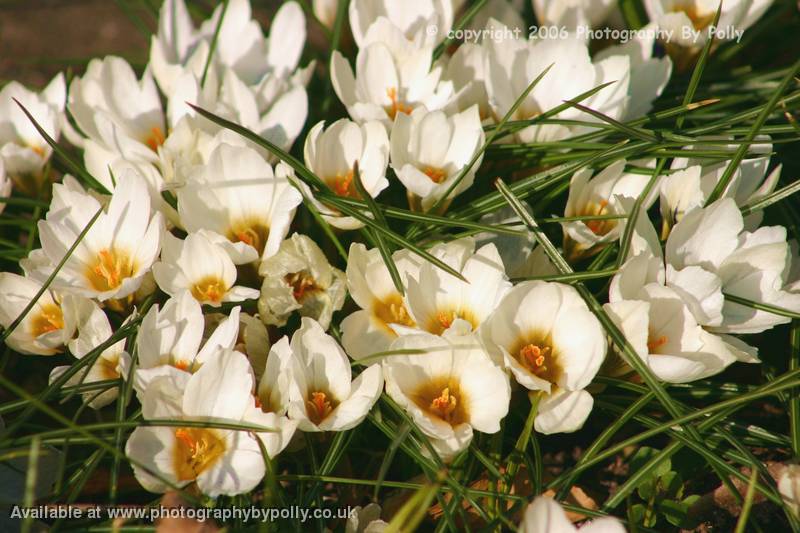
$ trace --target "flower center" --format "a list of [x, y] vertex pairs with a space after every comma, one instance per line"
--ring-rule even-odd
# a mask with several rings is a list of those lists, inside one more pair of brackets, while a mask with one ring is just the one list
[[439, 168], [427, 166], [423, 169], [423, 173], [431, 179], [434, 183], [439, 184], [446, 180], [447, 174], [444, 170]]
[[193, 372], [197, 370], [197, 367], [193, 367], [193, 363], [184, 359], [178, 359], [171, 362], [171, 366], [180, 370], [187, 372]]
[[61, 309], [58, 305], [50, 303], [40, 306], [40, 312], [32, 318], [30, 324], [31, 334], [35, 337], [57, 330], [63, 329], [64, 325], [63, 316]]
[[441, 335], [445, 331], [450, 328], [456, 319], [460, 319], [465, 320], [471, 324], [473, 330], [477, 329], [478, 322], [471, 312], [461, 309], [457, 310], [449, 309], [447, 310], [441, 310], [437, 311], [428, 324], [427, 331], [437, 335]]
[[449, 387], [445, 387], [442, 391], [440, 396], [433, 399], [430, 406], [430, 410], [438, 414], [439, 417], [447, 421], [449, 421], [453, 413], [456, 409], [458, 402], [456, 396], [450, 394]]
[[29, 145], [28, 147], [42, 159], [46, 159], [45, 155], [45, 148], [41, 145], [35, 144], [37, 145]]
[[410, 397], [419, 407], [430, 415], [454, 426], [470, 421], [468, 416], [466, 396], [460, 389], [460, 384], [450, 376], [446, 378], [435, 378], [424, 384]]
[[259, 254], [263, 253], [269, 234], [269, 228], [265, 223], [258, 221], [245, 221], [232, 224], [227, 234], [228, 239], [234, 242], [242, 242], [255, 248]]
[[201, 428], [177, 428], [174, 433], [176, 439], [173, 458], [175, 472], [179, 481], [187, 481], [196, 479], [201, 473], [213, 465], [224, 453], [226, 448], [224, 440], [211, 429]]
[[359, 194], [354, 182], [354, 171], [351, 170], [344, 174], [337, 174], [334, 178], [329, 181], [329, 185], [338, 196], [354, 198], [360, 198]]
[[397, 89], [393, 87], [387, 89], [387, 95], [391, 102], [389, 106], [385, 108], [387, 113], [392, 120], [394, 120], [398, 112], [406, 114], [410, 114], [413, 108], [409, 105], [404, 103], [398, 98]]
[[144, 141], [144, 142], [152, 151], [157, 152], [159, 147], [165, 142], [165, 136], [163, 130], [157, 126], [153, 126], [150, 130]]
[[647, 348], [648, 346], [648, 352], [652, 354], [658, 354], [659, 348], [663, 346], [668, 342], [668, 338], [664, 335], [656, 337], [651, 333], [648, 337]]
[[[594, 220], [589, 220], [585, 221], [585, 225], [597, 236], [603, 236], [609, 233], [617, 224], [617, 220], [613, 219], [598, 219]], [[599, 216], [608, 214], [607, 211], [608, 201], [602, 200], [597, 204], [592, 202], [588, 204], [580, 214], [580, 216]]]
[[376, 300], [373, 305], [373, 315], [378, 318], [389, 331], [394, 335], [394, 331], [387, 326], [392, 323], [412, 327], [416, 325], [414, 321], [410, 316], [405, 306], [402, 297], [396, 293], [389, 296], [382, 301]]
[[292, 288], [292, 293], [294, 298], [297, 302], [301, 302], [310, 294], [321, 291], [323, 289], [317, 285], [313, 277], [305, 271], [291, 273], [286, 275], [284, 279], [287, 284]]
[[115, 289], [121, 285], [123, 279], [127, 278], [133, 275], [135, 269], [132, 261], [126, 252], [112, 248], [111, 250], [105, 249], [98, 252], [93, 265], [89, 266], [86, 276], [92, 287], [98, 291], [104, 292]]
[[331, 398], [329, 399], [327, 393], [320, 391], [315, 391], [310, 393], [309, 398], [306, 403], [307, 407], [307, 413], [311, 421], [315, 424], [321, 423], [332, 411], [335, 407], [336, 402]]
[[690, 20], [695, 30], [702, 30], [709, 26], [714, 19], [715, 13], [710, 11], [701, 12], [694, 1], [690, 1], [688, 2], [678, 2], [673, 8], [673, 12], [678, 13], [683, 12]]
[[226, 293], [228, 288], [223, 280], [217, 276], [212, 275], [203, 278], [194, 284], [190, 290], [195, 299], [202, 303], [210, 302], [215, 304], [219, 304]]
[[108, 359], [102, 356], [98, 359], [97, 363], [99, 366], [100, 373], [104, 379], [117, 379], [121, 376], [117, 369], [119, 361], [118, 355]]
[[520, 364], [530, 373], [553, 384], [557, 382], [563, 370], [558, 363], [556, 355], [550, 342], [538, 337], [532, 340], [521, 341], [510, 353], [515, 356]]

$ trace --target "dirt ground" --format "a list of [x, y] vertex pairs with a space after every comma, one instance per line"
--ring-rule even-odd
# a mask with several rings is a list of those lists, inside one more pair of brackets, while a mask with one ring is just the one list
[[[136, 63], [146, 60], [148, 41], [114, 0], [1, 0], [0, 5], [0, 78], [3, 82], [14, 79], [31, 86], [41, 86], [59, 71], [77, 65], [79, 69], [88, 57], [119, 54]], [[149, 16], [140, 9], [139, 13], [145, 17]], [[151, 17], [146, 23], [155, 24]]]
[[[120, 55], [137, 67], [143, 67], [147, 60], [149, 40], [131, 18], [138, 18], [140, 24], [153, 32], [157, 23], [153, 8], [147, 10], [143, 5], [159, 6], [162, 0], [0, 0], [0, 83], [16, 80], [33, 87], [43, 86], [59, 71], [71, 68], [77, 73], [81, 72], [88, 59], [112, 54]], [[255, 16], [267, 30], [272, 13], [281, 4], [281, 0], [251, 0]], [[207, 0], [191, 2], [208, 13], [218, 2]], [[313, 41], [316, 33], [311, 26], [308, 37]]]

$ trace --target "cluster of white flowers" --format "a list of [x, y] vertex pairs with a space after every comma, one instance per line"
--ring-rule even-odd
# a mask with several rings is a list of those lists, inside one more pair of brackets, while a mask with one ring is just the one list
[[[449, 460], [469, 446], [474, 432], [497, 433], [510, 408], [512, 386], [538, 397], [534, 429], [543, 434], [576, 431], [594, 407], [588, 388], [607, 356], [608, 341], [602, 325], [573, 286], [545, 281], [510, 282], [510, 276], [551, 275], [553, 267], [531, 241], [468, 237], [438, 244], [427, 250], [460, 278], [406, 249], [393, 253], [399, 285], [378, 249], [351, 244], [345, 272], [331, 265], [322, 248], [306, 235], [290, 233], [296, 209], [305, 201], [337, 230], [359, 229], [364, 223], [330, 207], [294, 176], [294, 170], [260, 147], [197, 114], [188, 101], [246, 127], [288, 151], [304, 128], [308, 110], [307, 85], [315, 64], [299, 68], [307, 24], [299, 3], [286, 1], [273, 18], [268, 38], [252, 18], [248, 0], [232, 0], [196, 28], [182, 0], [165, 0], [142, 79], [122, 57], [97, 58], [67, 89], [60, 75], [39, 95], [11, 83], [0, 92], [1, 149], [0, 194], [8, 194], [6, 176], [19, 183], [42, 182], [52, 150], [11, 99], [17, 98], [56, 141], [60, 131], [83, 152], [85, 167], [104, 191], [88, 190], [69, 174], [53, 187], [51, 206], [38, 226], [41, 246], [20, 263], [25, 275], [0, 273], [0, 324], [6, 329], [36, 300], [6, 342], [21, 354], [93, 356], [87, 369], [62, 380], [69, 367], [55, 367], [50, 379], [66, 385], [130, 379], [149, 425], [134, 430], [125, 447], [138, 479], [148, 491], [195, 483], [208, 496], [248, 492], [260, 482], [266, 469], [262, 451], [275, 458], [297, 432], [346, 431], [362, 422], [383, 392], [407, 413], [441, 458]], [[313, 125], [303, 141], [304, 165], [336, 195], [346, 198], [376, 197], [390, 185], [391, 167], [415, 211], [441, 210], [476, 181], [488, 128], [504, 118], [532, 122], [508, 137], [519, 143], [555, 141], [589, 131], [596, 117], [569, 106], [555, 117], [583, 125], [537, 124], [537, 116], [603, 85], [581, 103], [619, 121], [643, 116], [670, 80], [672, 60], [653, 56], [653, 40], [644, 38], [593, 53], [581, 39], [503, 39], [464, 44], [434, 60], [434, 51], [448, 32], [425, 32], [430, 23], [450, 29], [456, 7], [448, 0], [407, 2], [352, 0], [348, 11], [357, 51], [355, 70], [338, 50], [331, 57], [329, 80], [351, 118]], [[606, 310], [653, 373], [666, 382], [687, 382], [716, 374], [735, 361], [758, 363], [757, 350], [733, 335], [758, 333], [790, 319], [736, 303], [732, 296], [800, 312], [800, 287], [783, 227], [759, 227], [758, 215], [743, 217], [739, 208], [772, 192], [781, 169], [768, 175], [770, 138], [755, 147], [765, 155], [744, 161], [718, 200], [705, 207], [727, 166], [675, 158], [668, 173], [659, 177], [634, 226], [631, 254], [611, 282]], [[651, 177], [626, 171], [633, 166], [654, 168], [656, 162], [619, 160], [597, 173], [585, 168], [571, 177], [562, 248], [570, 262], [585, 259], [623, 238], [627, 214]], [[611, 2], [533, 1], [540, 20], [584, 20], [596, 24], [607, 16]], [[524, 531], [555, 531], [567, 519], [551, 500], [540, 500], [527, 512]], [[117, 387], [81, 394], [90, 407], [101, 408], [116, 399]], [[114, 337], [114, 326], [139, 321], [135, 343]], [[645, 211], [659, 198], [662, 217], [661, 241]], [[358, 308], [331, 329], [334, 313], [343, 309], [348, 294]], [[314, 2], [318, 19], [331, 21], [330, 5]], [[549, 67], [542, 79], [515, 109], [517, 98]], [[698, 16], [701, 8], [682, 1], [682, 14]], [[489, 18], [486, 25], [500, 33], [505, 23]], [[277, 338], [287, 323], [296, 325], [292, 334]], [[630, 371], [623, 362], [612, 370], [618, 376]]]

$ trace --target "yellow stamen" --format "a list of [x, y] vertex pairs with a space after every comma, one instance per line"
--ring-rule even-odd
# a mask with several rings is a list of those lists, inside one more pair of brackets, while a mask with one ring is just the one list
[[177, 428], [174, 433], [176, 440], [173, 455], [173, 463], [176, 476], [179, 481], [186, 481], [193, 480], [204, 471], [213, 465], [224, 453], [226, 449], [224, 440], [213, 429], [199, 428]]
[[416, 325], [414, 321], [410, 316], [404, 304], [403, 298], [399, 294], [395, 293], [381, 301], [377, 300], [374, 302], [372, 311], [374, 316], [379, 319], [387, 330], [392, 334], [394, 334], [393, 330], [387, 324], [398, 324], [411, 327]]
[[51, 303], [40, 306], [40, 312], [31, 319], [31, 334], [35, 337], [57, 330], [63, 329], [64, 325], [63, 316], [61, 309], [58, 305]]
[[89, 267], [86, 276], [92, 287], [98, 291], [103, 292], [115, 289], [121, 285], [123, 279], [130, 277], [134, 274], [135, 267], [128, 254], [124, 251], [111, 248], [99, 251], [95, 260], [94, 264]]
[[192, 287], [190, 291], [194, 298], [200, 302], [209, 302], [219, 304], [226, 293], [228, 288], [223, 280], [216, 276], [208, 276], [196, 282]]
[[427, 331], [439, 335], [452, 326], [456, 319], [461, 319], [470, 323], [474, 331], [479, 326], [478, 321], [470, 311], [465, 309], [445, 309], [437, 311], [435, 315], [428, 321]]

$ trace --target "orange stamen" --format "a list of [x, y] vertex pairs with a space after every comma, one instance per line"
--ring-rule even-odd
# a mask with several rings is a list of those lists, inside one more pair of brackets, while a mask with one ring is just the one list
[[151, 128], [151, 129], [149, 134], [145, 140], [145, 143], [152, 151], [157, 152], [159, 146], [161, 146], [165, 141], [165, 136], [163, 131], [159, 126], [155, 126]]
[[411, 106], [403, 103], [399, 101], [396, 88], [392, 87], [392, 88], [387, 89], [387, 95], [391, 102], [390, 107], [386, 109], [387, 113], [393, 121], [398, 112], [406, 114], [410, 114], [412, 110]]
[[446, 178], [446, 172], [442, 169], [431, 167], [425, 167], [423, 173], [431, 179], [434, 183], [439, 184], [443, 182]]

